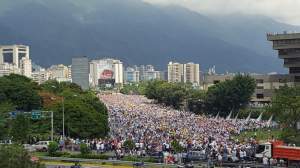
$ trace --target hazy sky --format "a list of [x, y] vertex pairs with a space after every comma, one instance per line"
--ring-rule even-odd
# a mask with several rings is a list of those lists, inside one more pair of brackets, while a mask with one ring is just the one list
[[268, 16], [273, 18], [279, 21], [287, 23], [296, 25], [300, 25], [300, 0], [144, 0], [144, 1], [155, 4], [166, 5], [178, 5], [183, 6], [203, 14], [223, 14], [221, 15], [228, 14], [238, 13], [251, 14], [256, 14]]

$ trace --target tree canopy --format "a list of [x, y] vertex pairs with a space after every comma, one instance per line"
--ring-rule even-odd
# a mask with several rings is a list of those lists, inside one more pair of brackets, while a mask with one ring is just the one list
[[37, 162], [33, 162], [31, 161], [31, 157], [27, 151], [20, 145], [0, 145], [0, 167], [3, 168], [45, 168], [45, 166]]
[[[42, 85], [38, 85], [30, 79], [23, 76], [13, 74], [8, 76], [0, 77], [0, 139], [11, 139], [13, 136], [13, 141], [20, 143], [31, 142], [32, 137], [38, 137], [34, 139], [45, 140], [50, 139], [51, 123], [50, 113], [43, 113], [39, 119], [32, 119], [29, 112], [32, 110], [53, 111], [54, 115], [54, 133], [58, 138], [62, 133], [62, 120], [63, 106], [65, 113], [65, 134], [74, 138], [90, 138], [103, 137], [107, 135], [109, 130], [108, 123], [108, 114], [105, 106], [97, 97], [94, 92], [88, 91], [84, 91], [77, 85], [72, 83], [52, 81], [48, 81]], [[15, 111], [20, 111], [15, 118], [10, 116], [10, 112]]]
[[297, 128], [297, 123], [300, 122], [300, 86], [292, 87], [285, 86], [277, 90], [272, 98], [271, 105], [269, 109], [269, 111], [271, 111], [275, 118], [280, 124], [283, 129], [282, 135], [281, 135], [283, 139], [287, 142], [294, 143], [300, 145], [300, 132]]
[[156, 80], [150, 81], [146, 84], [145, 91], [145, 96], [150, 99], [153, 99], [160, 103], [177, 108], [184, 107], [188, 107], [189, 110], [195, 113], [205, 113], [211, 115], [215, 115], [218, 113], [224, 117], [232, 110], [236, 112], [248, 105], [255, 88], [256, 84], [254, 79], [247, 75], [237, 75], [231, 80], [224, 81], [217, 84], [209, 88], [207, 92], [203, 91], [193, 88], [191, 84], [177, 83], [169, 83], [165, 81]]
[[231, 80], [227, 80], [223, 82], [221, 82], [213, 86], [208, 89], [205, 101], [205, 104], [207, 113], [215, 115], [218, 113], [222, 116], [224, 117], [229, 114], [230, 111], [237, 113], [238, 110], [246, 106], [249, 102], [254, 92], [256, 84], [254, 79], [251, 77], [247, 75], [237, 75]]

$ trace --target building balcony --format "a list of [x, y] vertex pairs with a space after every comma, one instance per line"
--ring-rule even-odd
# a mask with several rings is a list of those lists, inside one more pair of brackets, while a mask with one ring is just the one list
[[289, 49], [300, 48], [300, 44], [296, 43], [298, 44], [273, 44], [273, 48], [274, 50]]
[[281, 34], [273, 33], [268, 33], [267, 36], [267, 40], [271, 41], [282, 40], [298, 39], [300, 39], [300, 33], [288, 33], [286, 32]]

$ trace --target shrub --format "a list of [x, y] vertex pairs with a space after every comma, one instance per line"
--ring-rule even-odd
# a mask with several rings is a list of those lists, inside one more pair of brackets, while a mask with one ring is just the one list
[[124, 145], [124, 146], [127, 150], [131, 150], [134, 149], [135, 145], [133, 141], [131, 140], [126, 140], [123, 145]]
[[52, 142], [50, 142], [48, 146], [48, 152], [49, 156], [54, 156], [57, 151], [58, 151], [59, 147], [58, 143], [54, 141]]
[[108, 160], [110, 157], [111, 156], [105, 155], [89, 154], [83, 155], [81, 154], [72, 154], [68, 156], [71, 158], [78, 158], [93, 159]]
[[72, 155], [70, 153], [66, 152], [54, 152], [52, 156], [53, 157], [69, 157]]
[[80, 145], [80, 151], [81, 155], [87, 155], [91, 152], [89, 147], [86, 145], [88, 144], [82, 143]]

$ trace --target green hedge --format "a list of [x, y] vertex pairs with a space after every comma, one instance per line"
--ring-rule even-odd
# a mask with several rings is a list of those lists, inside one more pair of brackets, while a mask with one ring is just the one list
[[84, 155], [80, 154], [72, 154], [68, 157], [73, 158], [79, 158], [92, 159], [96, 159], [107, 160], [111, 157], [107, 155], [92, 154], [88, 154]]

